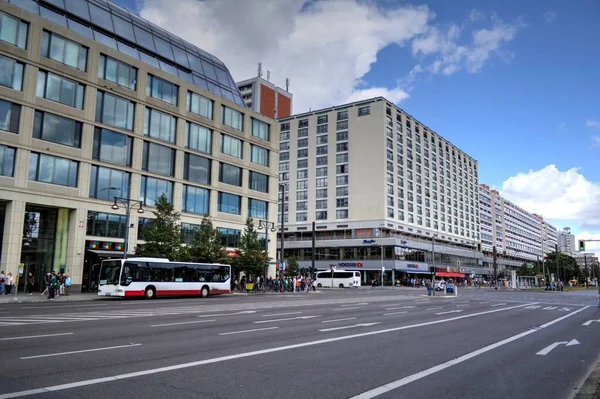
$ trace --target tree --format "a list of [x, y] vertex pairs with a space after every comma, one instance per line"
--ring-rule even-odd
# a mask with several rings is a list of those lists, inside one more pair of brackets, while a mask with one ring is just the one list
[[298, 275], [299, 267], [298, 261], [297, 261], [295, 257], [289, 257], [287, 262], [287, 266], [285, 272], [286, 276], [288, 276], [292, 277]]
[[[581, 271], [575, 259], [572, 257], [563, 253], [552, 252], [547, 255], [547, 258], [545, 264], [547, 269], [549, 273], [554, 273], [555, 278], [562, 280], [566, 282], [573, 278], [579, 278], [581, 274]], [[558, 259], [558, 267], [559, 273], [557, 277], [557, 257]]]
[[517, 275], [522, 276], [535, 276], [536, 273], [534, 268], [533, 265], [529, 264], [526, 262], [522, 264], [522, 266], [518, 269], [517, 270]]
[[144, 232], [144, 237], [146, 244], [136, 250], [136, 254], [151, 257], [158, 257], [165, 258], [176, 261], [186, 257], [186, 250], [182, 248], [182, 241], [181, 230], [178, 222], [180, 218], [180, 213], [175, 212], [173, 204], [171, 204], [164, 193], [155, 202], [156, 210], [152, 212], [155, 217]]
[[236, 251], [238, 256], [233, 259], [233, 264], [239, 271], [244, 271], [246, 275], [256, 276], [264, 275], [270, 259], [258, 237], [258, 233], [254, 226], [253, 219], [249, 217], [246, 221], [246, 225], [244, 231], [240, 237], [238, 249]]
[[188, 249], [192, 261], [202, 263], [222, 263], [226, 258], [226, 254], [221, 241], [221, 236], [217, 230], [213, 225], [209, 217], [205, 214], [199, 227], [194, 234], [193, 239]]

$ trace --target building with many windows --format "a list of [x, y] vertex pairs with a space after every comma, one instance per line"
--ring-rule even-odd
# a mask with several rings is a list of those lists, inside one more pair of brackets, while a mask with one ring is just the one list
[[[276, 214], [277, 186], [278, 135], [271, 132], [272, 120], [247, 108], [226, 66], [214, 56], [106, 0], [71, 0], [33, 1], [12, 0], [0, 3], [0, 66], [3, 72], [0, 81], [0, 216], [1, 268], [16, 275], [20, 262], [42, 282], [45, 271], [60, 270], [72, 275], [75, 288], [95, 289], [100, 259], [122, 254], [125, 234], [129, 236], [129, 253], [133, 253], [143, 236], [143, 229], [150, 221], [155, 200], [164, 192], [181, 214], [184, 240], [189, 242], [203, 214], [209, 214], [221, 233], [226, 247], [236, 247], [246, 218], [274, 219]], [[141, 202], [145, 214], [132, 213], [130, 224], [126, 226], [124, 209], [111, 210], [113, 197], [124, 197]], [[274, 258], [274, 241], [269, 248]]]
[[575, 236], [571, 234], [571, 230], [569, 227], [565, 227], [560, 231], [558, 233], [558, 249], [559, 251], [568, 255], [573, 256], [577, 253], [576, 249]]
[[260, 75], [256, 77], [238, 82], [237, 85], [239, 89], [246, 106], [254, 111], [273, 119], [280, 118], [287, 118], [292, 114], [293, 104], [293, 95], [286, 90], [264, 79]]
[[311, 246], [312, 226], [314, 221], [316, 238], [315, 265], [319, 270], [333, 266], [355, 270], [364, 270], [363, 281], [380, 278], [383, 265], [387, 282], [428, 272], [431, 264], [454, 276], [484, 272], [481, 254], [476, 251], [479, 235], [478, 166], [477, 161], [411, 116], [382, 97], [370, 99], [279, 119], [279, 182], [287, 185], [285, 209], [280, 209], [279, 218], [283, 210], [285, 257], [295, 256], [303, 268], [311, 265], [313, 255]]

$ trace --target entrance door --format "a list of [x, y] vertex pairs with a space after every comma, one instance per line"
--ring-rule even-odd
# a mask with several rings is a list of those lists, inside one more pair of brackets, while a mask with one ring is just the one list
[[19, 292], [24, 292], [28, 274], [31, 272], [35, 279], [35, 291], [39, 290], [41, 292], [44, 288], [44, 280], [46, 272], [45, 264], [41, 263], [25, 263], [24, 268], [23, 275], [19, 277], [18, 286]]

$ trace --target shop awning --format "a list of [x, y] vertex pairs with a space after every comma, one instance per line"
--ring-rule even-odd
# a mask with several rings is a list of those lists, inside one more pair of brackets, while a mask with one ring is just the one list
[[123, 255], [123, 251], [100, 250], [98, 250], [92, 249], [88, 249], [86, 250], [97, 255], [101, 257], [122, 257]]
[[464, 278], [464, 274], [456, 272], [436, 272], [436, 276], [441, 277], [449, 277], [460, 278]]

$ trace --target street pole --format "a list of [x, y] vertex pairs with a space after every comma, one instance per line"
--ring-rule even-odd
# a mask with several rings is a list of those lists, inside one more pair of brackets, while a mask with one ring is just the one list
[[315, 254], [316, 248], [316, 223], [314, 220], [312, 223], [312, 242], [311, 263], [311, 279], [314, 278], [315, 271], [315, 267], [316, 253]]
[[497, 290], [497, 250], [495, 244], [493, 247], [493, 262], [494, 280], [494, 285]]
[[[384, 252], [383, 239], [383, 235], [381, 238], [381, 282], [382, 288], [383, 290], [384, 280], [384, 255], [383, 250]], [[383, 231], [382, 232], [383, 234]]]
[[433, 273], [431, 279], [432, 296], [435, 296], [435, 275], [436, 271], [435, 264], [435, 235], [432, 235], [432, 259]]
[[[555, 280], [556, 280], [555, 286], [557, 286], [558, 280], [560, 278], [559, 271], [559, 254], [558, 245], [555, 246], [556, 254], [556, 264], [557, 276]], [[558, 289], [557, 290], [558, 292]]]
[[123, 259], [127, 259], [128, 244], [129, 238], [129, 232], [130, 210], [130, 200], [128, 197], [126, 200], [126, 209], [125, 230], [124, 244], [123, 255]]
[[143, 214], [144, 212], [143, 205], [142, 201], [137, 200], [133, 200], [129, 198], [119, 197], [115, 196], [113, 204], [110, 208], [114, 210], [118, 210], [119, 208], [118, 202], [122, 204], [125, 208], [125, 227], [124, 238], [123, 259], [127, 259], [128, 245], [129, 240], [130, 218], [130, 213], [137, 205], [138, 209], [137, 213]]
[[280, 268], [282, 264], [283, 266], [284, 258], [284, 237], [285, 215], [285, 185], [280, 183], [281, 201], [282, 208], [281, 213], [281, 220], [280, 243]]

